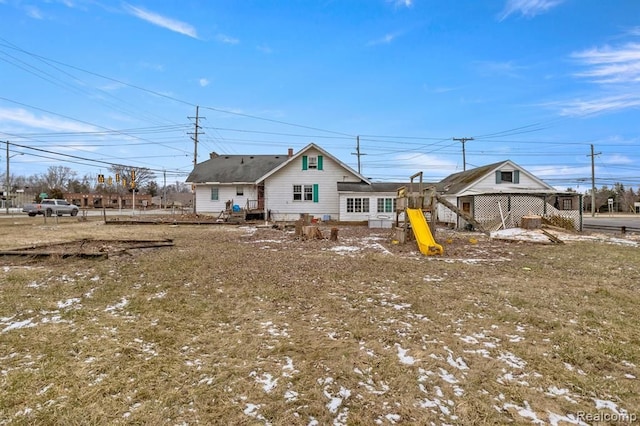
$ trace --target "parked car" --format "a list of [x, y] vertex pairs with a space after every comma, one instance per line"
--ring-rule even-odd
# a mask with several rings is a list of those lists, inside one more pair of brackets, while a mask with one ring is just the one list
[[40, 203], [26, 204], [23, 207], [22, 211], [32, 217], [39, 215], [54, 216], [52, 215], [62, 216], [66, 214], [73, 216], [77, 215], [79, 211], [79, 207], [70, 203], [63, 199], [43, 199]]

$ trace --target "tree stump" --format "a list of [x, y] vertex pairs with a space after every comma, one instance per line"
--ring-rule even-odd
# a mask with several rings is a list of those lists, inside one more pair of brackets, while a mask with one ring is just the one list
[[317, 226], [303, 226], [302, 228], [303, 238], [306, 239], [322, 239], [324, 238], [321, 232]]
[[337, 241], [338, 239], [338, 228], [334, 228], [336, 227], [332, 228], [331, 227], [330, 240], [331, 241]]
[[527, 215], [529, 216], [524, 216], [521, 218], [521, 222], [520, 227], [524, 229], [540, 229], [542, 226], [542, 220], [541, 216], [533, 215]]

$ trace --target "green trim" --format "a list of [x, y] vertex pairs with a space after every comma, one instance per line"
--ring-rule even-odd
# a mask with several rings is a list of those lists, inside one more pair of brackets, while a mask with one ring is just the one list
[[313, 184], [313, 201], [314, 203], [318, 203], [319, 201], [319, 185], [317, 184]]
[[306, 156], [302, 156], [302, 170], [307, 170], [308, 168], [308, 157]]
[[323, 157], [322, 155], [318, 155], [317, 160], [317, 166], [318, 170], [323, 170]]

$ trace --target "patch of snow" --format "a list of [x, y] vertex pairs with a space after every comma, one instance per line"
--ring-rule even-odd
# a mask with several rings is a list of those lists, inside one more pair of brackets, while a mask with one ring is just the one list
[[11, 323], [1, 331], [4, 333], [13, 330], [24, 328], [34, 327], [36, 325], [32, 323], [32, 319], [27, 319], [22, 321], [18, 321]]
[[278, 378], [274, 379], [272, 375], [268, 373], [263, 373], [263, 375], [259, 377], [256, 372], [251, 372], [249, 377], [255, 377], [256, 382], [263, 385], [263, 390], [267, 393], [269, 393], [277, 386]]
[[594, 397], [594, 401], [596, 406], [596, 410], [604, 409], [608, 409], [617, 415], [621, 416], [625, 416], [628, 414], [626, 410], [617, 406], [617, 404], [611, 401], [605, 400], [595, 399]]
[[113, 311], [124, 308], [128, 303], [128, 301], [127, 299], [123, 297], [119, 303], [112, 305], [106, 307], [105, 310], [107, 312]]
[[451, 384], [455, 384], [459, 381], [450, 373], [446, 370], [442, 368], [440, 368], [440, 377], [446, 382]]
[[582, 421], [573, 414], [568, 414], [567, 416], [559, 415], [554, 413], [548, 412], [548, 419], [549, 423], [553, 426], [562, 426], [566, 424], [573, 424], [581, 426], [589, 426], [589, 424]]
[[339, 254], [345, 254], [360, 251], [360, 247], [346, 246], [338, 246], [328, 249], [330, 250], [338, 253]]
[[78, 303], [80, 302], [80, 298], [71, 298], [64, 301], [61, 301], [57, 302], [57, 305], [59, 309], [63, 309], [68, 307], [76, 303]]
[[415, 364], [416, 360], [411, 356], [406, 355], [408, 351], [408, 349], [404, 349], [398, 344], [394, 345], [397, 347], [398, 353], [398, 357], [400, 360], [401, 364], [411, 365]]
[[284, 395], [285, 400], [288, 402], [293, 402], [297, 400], [299, 395], [298, 393], [292, 390], [287, 390]]
[[465, 362], [461, 357], [454, 359], [452, 354], [450, 352], [447, 358], [447, 360], [448, 364], [455, 368], [459, 369], [460, 370], [468, 370], [469, 368]]
[[343, 404], [341, 403], [351, 395], [351, 391], [341, 386], [337, 396], [333, 396], [325, 389], [324, 393], [326, 397], [330, 399], [330, 402], [326, 405], [329, 411], [334, 414], [338, 412], [338, 408]]
[[498, 359], [504, 362], [511, 367], [521, 369], [525, 367], [527, 363], [523, 360], [520, 358], [509, 352], [502, 352], [498, 357]]

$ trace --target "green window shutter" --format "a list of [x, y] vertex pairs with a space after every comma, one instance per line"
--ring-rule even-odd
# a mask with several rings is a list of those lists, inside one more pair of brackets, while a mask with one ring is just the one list
[[496, 184], [498, 184], [502, 182], [501, 177], [501, 171], [497, 171], [495, 172], [496, 180]]
[[319, 185], [317, 184], [313, 184], [313, 202], [316, 203], [319, 201]]
[[515, 170], [513, 173], [513, 183], [518, 184], [519, 184], [519, 170]]
[[317, 166], [318, 170], [323, 170], [323, 157], [322, 155], [318, 155], [317, 160]]
[[302, 170], [307, 170], [308, 168], [308, 158], [307, 156], [303, 156], [302, 159]]

